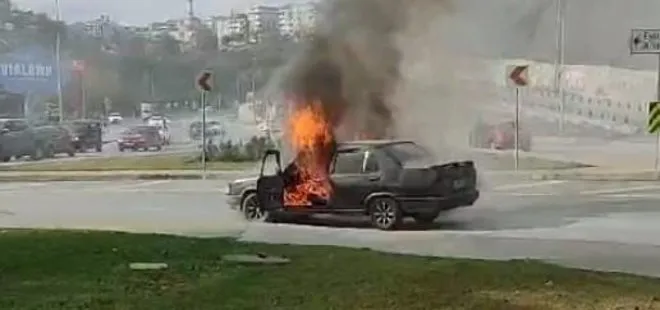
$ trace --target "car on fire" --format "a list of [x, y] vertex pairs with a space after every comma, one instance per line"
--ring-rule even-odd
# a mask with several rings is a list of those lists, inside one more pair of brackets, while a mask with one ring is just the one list
[[[438, 217], [441, 212], [472, 205], [479, 197], [477, 186], [477, 172], [473, 161], [458, 161], [437, 165], [433, 163], [433, 156], [426, 149], [412, 141], [382, 140], [363, 140], [341, 143], [336, 146], [327, 172], [331, 185], [331, 193], [328, 199], [320, 199], [308, 193], [308, 205], [289, 205], [285, 198], [287, 189], [299, 182], [295, 160], [283, 170], [280, 161], [280, 152], [276, 150], [268, 150], [263, 157], [259, 177], [236, 180], [230, 183], [227, 189], [231, 207], [241, 211], [248, 221], [273, 221], [290, 216], [321, 214], [367, 215], [375, 229], [392, 230], [399, 228], [405, 217], [411, 217], [419, 223], [430, 224]], [[270, 174], [265, 167], [270, 163], [273, 170]]]
[[[500, 150], [506, 150], [515, 149], [515, 136], [516, 126], [514, 121], [510, 121], [494, 124], [487, 124], [481, 121], [476, 124], [469, 137], [469, 143], [472, 148], [480, 148]], [[532, 140], [531, 135], [522, 125], [519, 129], [518, 145], [520, 150], [528, 152], [531, 151]]]

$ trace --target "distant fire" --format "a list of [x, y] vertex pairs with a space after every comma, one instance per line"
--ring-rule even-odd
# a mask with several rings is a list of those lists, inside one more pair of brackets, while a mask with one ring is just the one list
[[284, 193], [284, 203], [288, 206], [310, 206], [314, 200], [328, 201], [333, 191], [328, 172], [328, 168], [332, 159], [332, 151], [334, 140], [333, 127], [329, 116], [324, 112], [321, 102], [315, 101], [310, 103], [304, 102], [294, 102], [293, 110], [288, 119], [287, 134], [294, 152], [297, 156], [294, 162], [295, 168], [292, 184], [287, 184]]

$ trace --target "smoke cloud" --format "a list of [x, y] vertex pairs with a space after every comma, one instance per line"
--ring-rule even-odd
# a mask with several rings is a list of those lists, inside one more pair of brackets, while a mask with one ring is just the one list
[[[547, 0], [528, 6], [515, 14], [525, 20], [505, 18], [514, 8], [493, 6], [493, 10], [483, 13], [483, 1], [419, 0], [327, 0], [323, 5], [317, 29], [303, 51], [287, 67], [283, 76], [285, 93], [294, 94], [302, 100], [294, 100], [298, 104], [307, 104], [317, 99], [323, 103], [323, 108], [333, 124], [338, 140], [349, 140], [357, 137], [414, 139], [434, 151], [442, 160], [465, 159], [469, 132], [477, 118], [484, 114], [484, 108], [499, 99], [492, 72], [486, 64], [476, 57], [504, 54], [511, 46], [524, 46], [524, 39], [535, 35], [534, 22], [541, 11], [548, 11]], [[517, 27], [522, 21], [526, 27]]]

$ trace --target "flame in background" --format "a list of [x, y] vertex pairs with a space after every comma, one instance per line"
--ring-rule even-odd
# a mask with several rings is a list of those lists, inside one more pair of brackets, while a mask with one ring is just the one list
[[294, 103], [292, 113], [288, 119], [288, 128], [287, 132], [292, 149], [297, 156], [294, 161], [295, 169], [293, 178], [294, 182], [287, 184], [284, 190], [284, 205], [289, 206], [311, 206], [314, 199], [328, 201], [332, 193], [332, 185], [330, 181], [328, 168], [332, 159], [332, 153], [335, 140], [332, 124], [327, 113], [325, 113], [321, 102], [317, 100], [310, 103], [302, 102]]

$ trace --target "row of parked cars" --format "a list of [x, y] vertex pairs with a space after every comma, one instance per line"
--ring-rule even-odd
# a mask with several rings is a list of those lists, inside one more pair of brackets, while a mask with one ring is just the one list
[[103, 144], [102, 136], [103, 126], [102, 121], [87, 119], [72, 120], [59, 124], [34, 124], [24, 119], [12, 118], [1, 118], [0, 123], [0, 160], [7, 162], [12, 159], [18, 159], [27, 156], [34, 160], [38, 160], [53, 157], [58, 154], [67, 154], [74, 157], [77, 152], [85, 152], [91, 149], [101, 153]]

